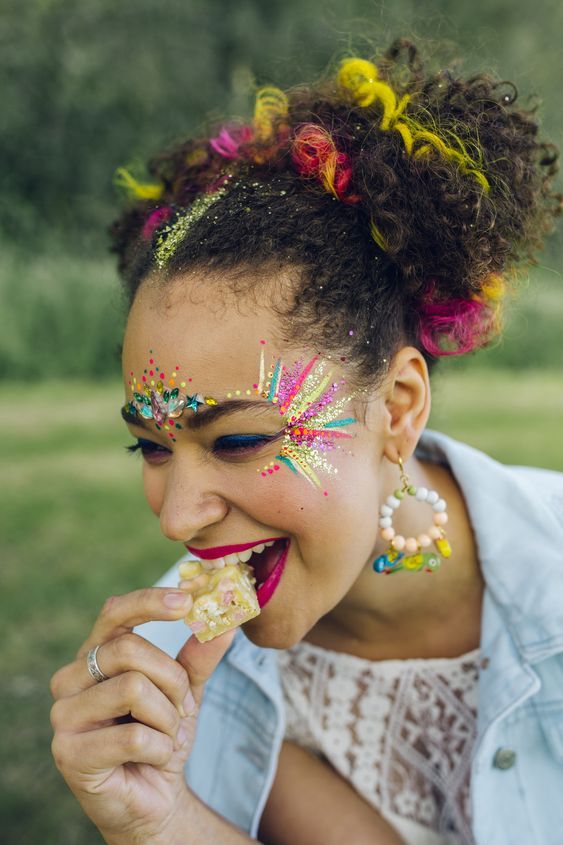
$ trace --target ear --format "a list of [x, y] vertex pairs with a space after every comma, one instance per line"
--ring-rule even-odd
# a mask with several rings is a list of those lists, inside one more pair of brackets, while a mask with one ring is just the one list
[[384, 421], [386, 440], [384, 451], [385, 456], [395, 464], [400, 456], [405, 461], [410, 458], [427, 423], [431, 406], [431, 399], [428, 369], [424, 358], [418, 350], [409, 346], [401, 349], [392, 360], [386, 381]]

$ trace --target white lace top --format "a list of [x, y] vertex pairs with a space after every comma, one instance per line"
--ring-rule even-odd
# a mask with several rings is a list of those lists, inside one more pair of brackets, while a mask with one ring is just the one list
[[278, 657], [286, 709], [286, 738], [312, 751], [329, 762], [403, 837], [408, 845], [473, 845], [469, 792], [470, 761], [476, 729], [476, 704], [479, 650], [454, 658], [373, 661], [348, 654], [333, 652], [304, 641], [280, 653]]

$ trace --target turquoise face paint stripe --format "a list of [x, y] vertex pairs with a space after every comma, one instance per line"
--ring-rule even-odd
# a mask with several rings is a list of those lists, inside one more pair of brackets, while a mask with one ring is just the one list
[[277, 455], [275, 460], [278, 460], [284, 463], [290, 468], [293, 473], [298, 474], [299, 474], [298, 471], [291, 460], [290, 459], [286, 457], [281, 455]]
[[281, 375], [281, 369], [282, 363], [281, 359], [278, 359], [274, 371], [271, 383], [270, 390], [268, 398], [269, 401], [272, 401], [277, 392]]
[[347, 418], [343, 420], [338, 420], [326, 423], [322, 428], [335, 428], [357, 423], [357, 420], [353, 418]]

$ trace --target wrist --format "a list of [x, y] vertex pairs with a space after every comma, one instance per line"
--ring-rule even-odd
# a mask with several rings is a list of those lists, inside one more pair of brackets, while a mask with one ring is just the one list
[[114, 832], [100, 830], [106, 845], [191, 845], [197, 841], [197, 828], [196, 823], [197, 805], [202, 805], [194, 794], [186, 786], [177, 796], [172, 810], [167, 819], [157, 825], [139, 825], [126, 831]]

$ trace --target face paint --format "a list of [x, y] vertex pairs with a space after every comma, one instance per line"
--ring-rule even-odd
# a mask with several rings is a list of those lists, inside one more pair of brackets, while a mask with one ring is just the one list
[[[282, 445], [275, 461], [258, 471], [262, 477], [268, 477], [280, 469], [278, 461], [316, 487], [322, 487], [316, 471], [336, 475], [337, 470], [326, 457], [326, 452], [337, 449], [339, 440], [353, 438], [351, 434], [340, 429], [357, 422], [353, 417], [337, 419], [353, 396], [336, 397], [345, 380], [334, 381], [326, 361], [315, 356], [305, 365], [298, 361], [290, 368], [285, 367], [280, 357], [276, 360], [266, 375], [264, 350], [262, 342], [258, 380], [250, 389], [229, 391], [225, 397], [259, 395], [277, 407], [284, 423]], [[125, 407], [126, 413], [154, 420], [157, 430], [164, 429], [175, 442], [174, 430], [183, 428], [178, 420], [187, 409], [196, 413], [201, 405], [218, 405], [217, 399], [197, 393], [190, 396], [180, 391], [187, 383], [180, 378], [178, 365], [168, 380], [156, 363], [151, 351], [149, 364], [140, 380], [135, 379], [133, 372], [129, 381], [134, 398]]]
[[181, 393], [180, 388], [186, 388], [186, 381], [179, 378], [180, 367], [176, 367], [171, 376], [167, 379], [165, 372], [160, 369], [153, 356], [152, 349], [150, 352], [149, 364], [140, 379], [136, 379], [131, 371], [129, 383], [134, 398], [124, 407], [125, 412], [133, 416], [138, 414], [145, 419], [154, 420], [157, 430], [164, 429], [170, 438], [175, 442], [174, 430], [183, 428], [177, 421], [185, 410], [190, 409], [197, 413], [199, 406], [204, 405], [212, 406], [218, 403], [213, 397], [205, 397], [198, 393], [192, 395]]
[[[277, 405], [285, 423], [285, 432], [280, 451], [276, 458], [296, 473], [303, 475], [310, 483], [317, 487], [322, 486], [315, 470], [335, 475], [337, 470], [326, 458], [325, 453], [338, 447], [337, 440], [344, 438], [350, 439], [352, 434], [338, 430], [357, 421], [351, 417], [341, 420], [337, 419], [352, 396], [335, 397], [344, 381], [333, 381], [331, 372], [327, 370], [327, 362], [316, 356], [304, 366], [298, 361], [289, 371], [279, 358], [268, 375], [271, 379], [262, 395]], [[269, 467], [261, 471], [262, 477], [272, 474]]]

